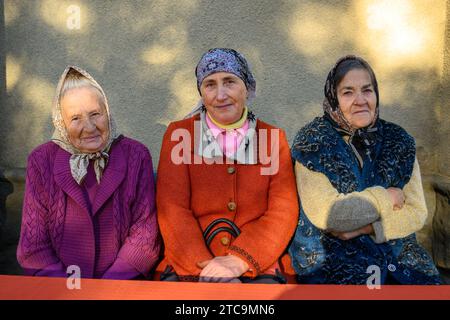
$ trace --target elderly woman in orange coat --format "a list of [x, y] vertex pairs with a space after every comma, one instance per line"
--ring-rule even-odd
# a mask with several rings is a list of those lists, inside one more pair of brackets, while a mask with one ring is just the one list
[[201, 98], [197, 108], [186, 119], [170, 123], [163, 140], [158, 169], [157, 194], [158, 219], [165, 246], [164, 258], [157, 268], [161, 280], [184, 281], [286, 283], [283, 273], [286, 263], [281, 263], [281, 258], [286, 257], [285, 251], [297, 224], [299, 210], [292, 160], [284, 131], [257, 119], [247, 105], [255, 95], [256, 84], [245, 58], [233, 49], [216, 48], [204, 53], [196, 68], [197, 85]]

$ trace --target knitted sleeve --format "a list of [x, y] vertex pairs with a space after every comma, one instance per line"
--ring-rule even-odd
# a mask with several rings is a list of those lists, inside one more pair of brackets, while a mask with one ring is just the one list
[[[361, 192], [354, 192], [346, 194], [339, 193], [324, 174], [317, 172], [308, 169], [297, 161], [295, 165], [297, 185], [302, 207], [309, 220], [318, 228], [324, 230], [331, 230], [341, 232], [346, 232], [355, 230], [378, 220], [380, 216], [378, 208], [378, 203], [377, 196], [383, 196], [382, 191], [386, 189], [379, 187], [374, 187], [368, 188]], [[370, 192], [372, 190], [379, 190], [379, 194], [374, 194]], [[389, 197], [385, 199], [390, 203]]]
[[135, 268], [126, 261], [124, 260], [119, 256], [103, 275], [101, 279], [113, 279], [122, 280], [133, 279], [139, 277], [141, 273]]
[[411, 178], [408, 183], [404, 186], [403, 190], [405, 197], [405, 203], [401, 210], [394, 210], [388, 194], [385, 189], [374, 189], [370, 191], [377, 200], [376, 205], [380, 213], [381, 219], [373, 224], [376, 235], [376, 242], [382, 242], [405, 237], [421, 229], [424, 225], [428, 214], [423, 189], [419, 164], [416, 157]]
[[[120, 274], [122, 270], [124, 274], [132, 274], [133, 268], [142, 274], [146, 276], [151, 269], [156, 263], [159, 257], [160, 243], [158, 227], [156, 217], [155, 194], [152, 160], [149, 151], [145, 147], [145, 150], [139, 150], [135, 149], [130, 152], [129, 159], [132, 163], [139, 167], [138, 174], [130, 179], [136, 179], [132, 183], [137, 186], [136, 197], [131, 209], [131, 224], [126, 238], [122, 247], [120, 248], [116, 262], [110, 269], [110, 273]], [[113, 275], [106, 273], [103, 277], [114, 277]], [[124, 268], [124, 270], [119, 269]]]
[[411, 179], [405, 186], [403, 190], [407, 201], [401, 210], [393, 210], [393, 206], [386, 188], [378, 186], [370, 187], [361, 192], [354, 192], [346, 194], [339, 193], [332, 185], [326, 176], [321, 173], [310, 171], [297, 161], [295, 166], [296, 172], [297, 186], [303, 209], [309, 220], [318, 228], [324, 230], [335, 230], [341, 232], [352, 231], [371, 223], [375, 232], [374, 240], [378, 243], [397, 238], [404, 237], [420, 229], [423, 225], [427, 215], [427, 211], [422, 188], [419, 165], [416, 158]]
[[191, 195], [191, 185], [188, 164], [182, 163], [178, 164], [174, 162], [171, 156], [173, 152], [180, 152], [179, 146], [183, 146], [183, 156], [185, 157], [191, 154], [184, 154], [191, 151], [191, 136], [186, 129], [181, 128], [176, 132], [186, 133], [182, 140], [172, 141], [172, 135], [177, 129], [176, 125], [172, 123], [169, 126], [164, 136], [160, 156], [158, 170], [157, 191], [158, 220], [164, 241], [166, 256], [178, 275], [200, 275], [201, 269], [197, 266], [197, 262], [208, 260], [213, 258], [205, 244], [199, 223], [190, 207]]
[[66, 277], [65, 267], [58, 258], [55, 253], [49, 233], [49, 220], [51, 216], [48, 205], [48, 191], [44, 184], [45, 179], [51, 174], [46, 171], [46, 160], [43, 153], [38, 153], [34, 152], [29, 156], [27, 166], [25, 192], [23, 205], [21, 229], [20, 237], [17, 250], [17, 258], [26, 275], [35, 275], [61, 277]]

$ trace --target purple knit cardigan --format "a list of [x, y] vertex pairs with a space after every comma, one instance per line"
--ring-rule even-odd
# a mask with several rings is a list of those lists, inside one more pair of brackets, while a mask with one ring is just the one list
[[27, 275], [67, 276], [66, 269], [70, 264], [80, 267], [82, 278], [108, 278], [125, 279], [134, 277], [139, 274], [146, 276], [151, 268], [155, 265], [159, 256], [160, 242], [156, 217], [154, 180], [151, 156], [148, 150], [143, 144], [131, 139], [123, 137], [113, 142], [107, 166], [104, 172], [94, 200], [91, 204], [83, 186], [78, 185], [71, 175], [69, 163], [70, 154], [51, 141], [38, 147], [30, 154], [28, 161], [22, 219], [21, 233], [17, 251], [17, 259]]

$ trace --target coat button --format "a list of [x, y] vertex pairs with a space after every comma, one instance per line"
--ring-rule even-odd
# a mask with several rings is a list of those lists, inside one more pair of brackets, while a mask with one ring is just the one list
[[222, 245], [227, 246], [230, 242], [230, 241], [227, 237], [223, 236], [225, 237], [222, 237], [220, 241], [221, 241]]
[[234, 202], [230, 202], [229, 201], [228, 206], [229, 211], [234, 211], [236, 208], [236, 203]]
[[234, 174], [235, 172], [235, 168], [233, 167], [228, 167], [227, 169], [229, 174]]

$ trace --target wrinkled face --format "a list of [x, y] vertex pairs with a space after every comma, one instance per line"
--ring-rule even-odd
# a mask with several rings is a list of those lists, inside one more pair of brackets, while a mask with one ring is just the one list
[[99, 97], [95, 89], [87, 87], [73, 89], [68, 91], [60, 102], [62, 115], [65, 126], [68, 133], [69, 139], [73, 146], [82, 152], [87, 153], [91, 153], [99, 151], [103, 149], [108, 141], [109, 131], [109, 125], [106, 110], [99, 102]]
[[377, 100], [373, 85], [368, 71], [364, 69], [352, 69], [346, 74], [337, 87], [337, 95], [339, 103], [339, 106], [346, 120], [350, 123], [353, 128], [357, 129], [365, 127], [371, 124], [374, 119]]
[[247, 90], [244, 82], [234, 74], [225, 72], [218, 72], [212, 74], [205, 78], [201, 84], [200, 89], [204, 104], [210, 116], [218, 122], [224, 125], [231, 124], [237, 121], [241, 118], [246, 103], [247, 95]]

